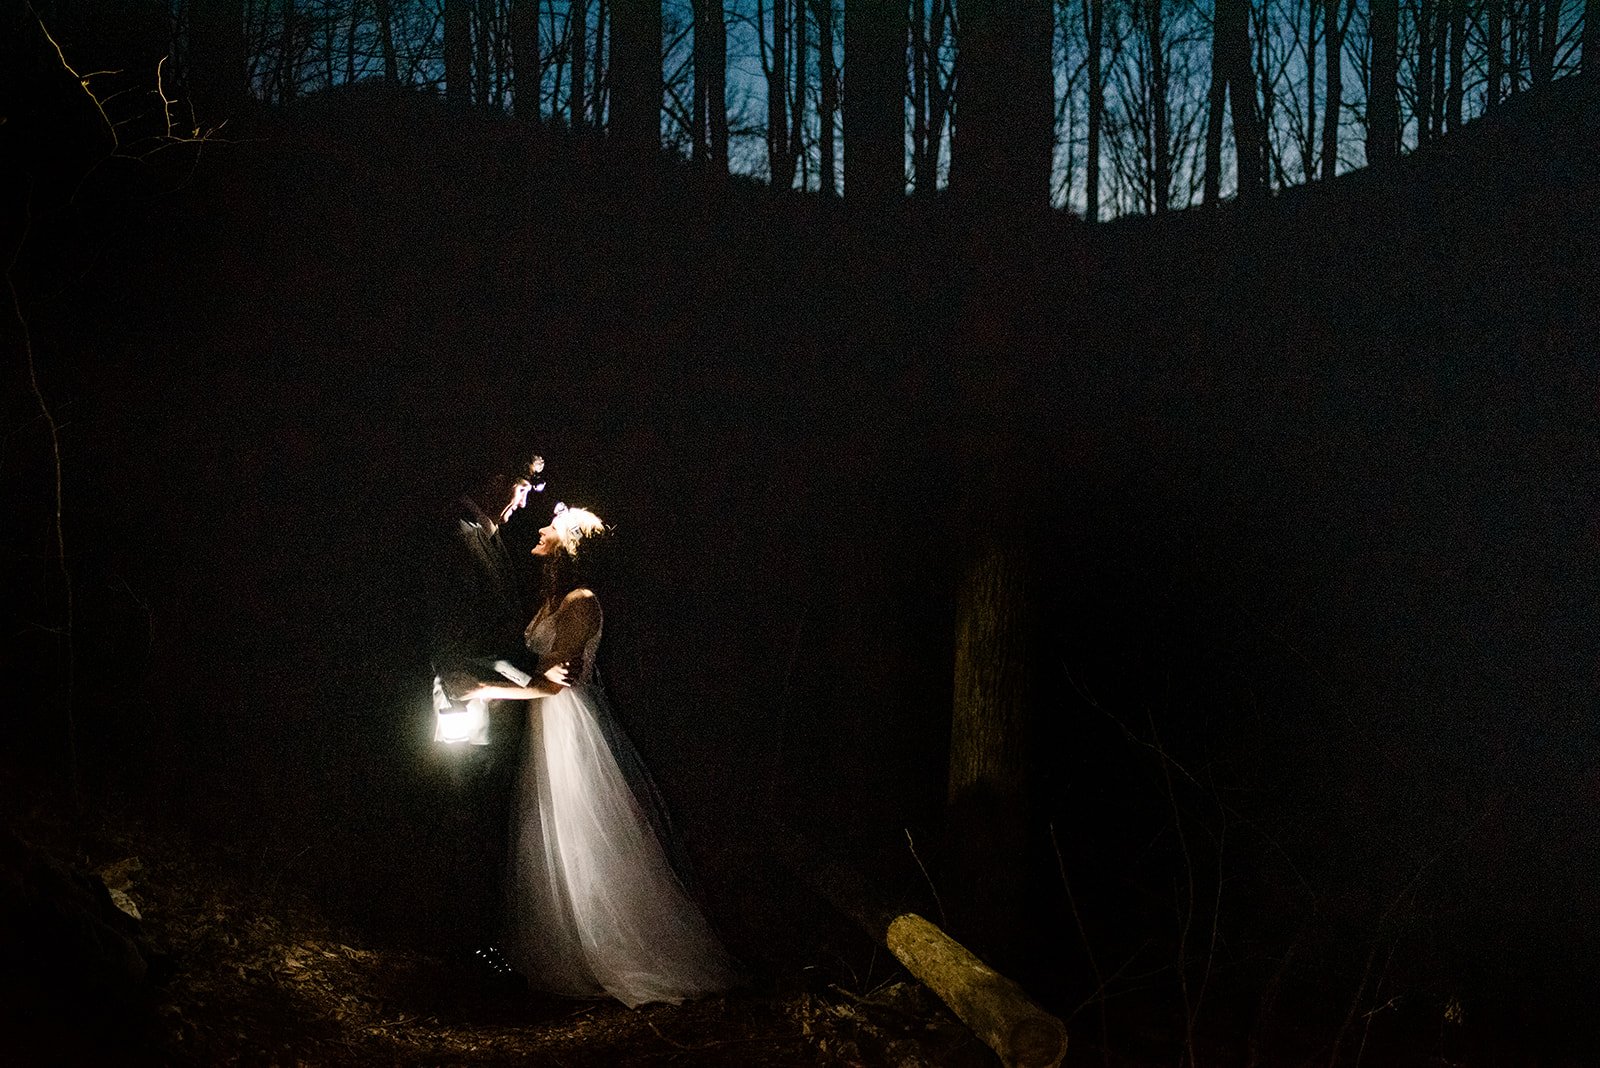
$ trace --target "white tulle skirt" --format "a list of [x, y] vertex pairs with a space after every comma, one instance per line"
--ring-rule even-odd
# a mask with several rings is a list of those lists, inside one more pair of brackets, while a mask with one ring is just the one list
[[580, 685], [531, 703], [524, 758], [518, 777], [508, 869], [508, 946], [512, 960], [536, 989], [577, 996], [608, 994], [631, 1007], [650, 1002], [672, 1002], [728, 989], [735, 982], [736, 967], [671, 868], [662, 847], [606, 743], [593, 697]]

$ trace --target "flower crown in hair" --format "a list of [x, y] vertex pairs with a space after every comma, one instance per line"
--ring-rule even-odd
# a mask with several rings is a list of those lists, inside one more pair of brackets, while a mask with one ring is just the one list
[[553, 518], [551, 522], [564, 549], [572, 556], [577, 556], [579, 543], [584, 538], [604, 533], [606, 528], [602, 520], [592, 512], [583, 508], [570, 508], [564, 503], [558, 502], [555, 506]]

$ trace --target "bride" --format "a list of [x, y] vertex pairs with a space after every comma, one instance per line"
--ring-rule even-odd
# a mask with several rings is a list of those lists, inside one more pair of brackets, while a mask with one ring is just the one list
[[507, 948], [512, 962], [535, 988], [575, 997], [608, 994], [631, 1007], [650, 1002], [670, 1002], [729, 989], [738, 971], [675, 872], [665, 850], [674, 844], [647, 774], [611, 714], [595, 673], [595, 655], [601, 635], [602, 613], [596, 594], [572, 580], [573, 563], [582, 540], [604, 530], [599, 518], [587, 510], [559, 505], [532, 552], [543, 564], [540, 605], [524, 636], [544, 675], [526, 687], [491, 687], [487, 697], [531, 698], [522, 763], [515, 790], [507, 882]]

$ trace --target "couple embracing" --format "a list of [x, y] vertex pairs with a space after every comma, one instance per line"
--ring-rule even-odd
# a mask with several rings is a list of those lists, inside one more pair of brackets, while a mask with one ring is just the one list
[[570, 996], [611, 996], [631, 1007], [650, 1002], [673, 1002], [729, 989], [738, 972], [687, 887], [687, 871], [651, 779], [609, 708], [595, 665], [604, 620], [599, 599], [577, 574], [585, 543], [605, 532], [601, 519], [589, 510], [559, 504], [536, 538], [506, 536], [532, 523], [521, 516], [544, 466], [537, 457], [491, 515], [465, 497], [456, 524], [458, 572], [449, 579], [454, 610], [445, 614], [434, 648], [436, 741], [468, 750], [459, 755], [478, 769], [471, 775], [476, 838], [483, 856], [467, 859], [485, 878], [464, 880], [470, 939], [478, 943], [480, 957], [515, 970], [535, 989]]

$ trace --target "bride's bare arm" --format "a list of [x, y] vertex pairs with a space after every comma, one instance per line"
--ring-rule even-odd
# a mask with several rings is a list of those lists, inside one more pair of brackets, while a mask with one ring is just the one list
[[561, 662], [549, 666], [543, 673], [542, 677], [526, 686], [488, 684], [477, 687], [468, 692], [467, 697], [497, 700], [531, 700], [553, 695], [570, 686], [570, 671], [567, 663]]

